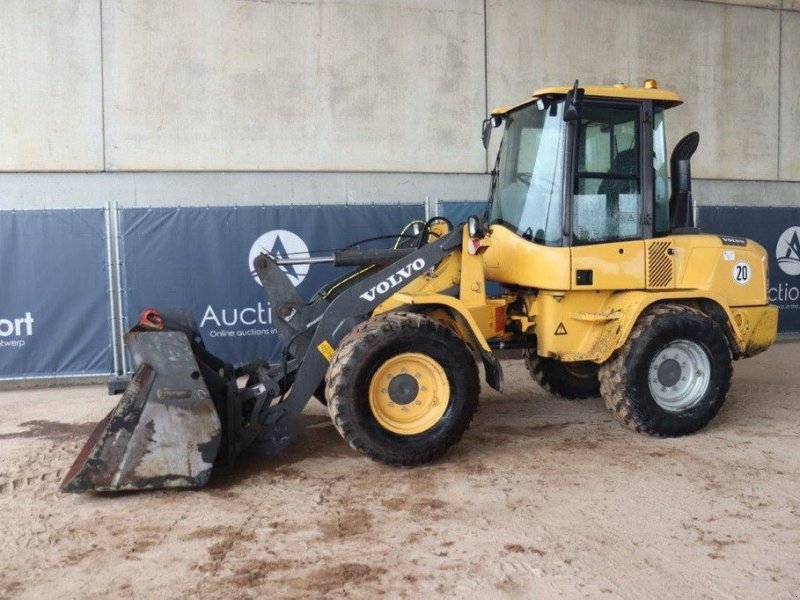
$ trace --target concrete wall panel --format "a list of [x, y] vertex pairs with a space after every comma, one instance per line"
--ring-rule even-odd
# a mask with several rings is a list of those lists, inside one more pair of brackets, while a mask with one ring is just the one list
[[701, 144], [693, 163], [693, 173], [701, 178], [774, 179], [777, 171], [778, 49], [780, 15], [777, 11], [702, 2], [677, 2], [614, 0], [489, 0], [487, 24], [488, 84], [490, 106], [521, 100], [537, 87], [549, 84], [566, 84], [577, 78], [586, 83], [611, 83], [619, 81], [638, 86], [647, 77], [657, 78], [661, 86], [675, 89], [687, 100], [685, 105], [670, 111], [668, 127], [671, 145], [684, 134], [695, 129], [701, 132]]
[[[781, 0], [688, 0], [691, 1], [698, 1], [717, 2], [723, 4], [742, 6], [747, 6], [760, 8], [781, 9]], [[791, 0], [782, 0], [785, 2]]]
[[479, 0], [397, 0], [390, 3], [374, 0], [304, 2], [243, 0], [204, 0], [152, 2], [145, 0], [106, 0], [104, 7], [108, 169], [121, 170], [171, 169], [180, 170], [354, 170], [464, 172], [484, 170], [478, 132], [484, 110], [483, 3]]
[[244, 172], [107, 172], [103, 173], [0, 173], [0, 209], [32, 209], [86, 207], [101, 207], [111, 200], [127, 207], [182, 206], [271, 205], [421, 203], [427, 201], [432, 205], [437, 198], [444, 200], [481, 200], [486, 198], [489, 185], [489, 176], [485, 174], [393, 173], [356, 173]]
[[0, 9], [0, 171], [64, 170], [102, 170], [102, 135], [100, 29], [100, 10], [98, 0], [50, 0], [46, 2], [32, 2], [28, 0], [4, 0]]
[[780, 179], [800, 181], [800, 13], [784, 11], [782, 18], [781, 53], [781, 60], [780, 137]]

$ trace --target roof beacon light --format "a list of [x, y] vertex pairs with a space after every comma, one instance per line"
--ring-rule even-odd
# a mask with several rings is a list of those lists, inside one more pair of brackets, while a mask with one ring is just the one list
[[658, 84], [656, 80], [654, 79], [646, 79], [643, 84], [644, 89], [658, 89]]

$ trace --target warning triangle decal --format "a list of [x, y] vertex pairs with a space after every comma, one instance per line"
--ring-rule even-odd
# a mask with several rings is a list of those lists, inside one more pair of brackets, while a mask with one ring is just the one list
[[567, 335], [567, 331], [562, 321], [558, 326], [555, 332], [556, 337], [557, 336], [562, 335]]

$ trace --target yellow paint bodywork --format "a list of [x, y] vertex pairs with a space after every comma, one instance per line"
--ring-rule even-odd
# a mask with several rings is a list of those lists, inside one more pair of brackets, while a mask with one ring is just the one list
[[[488, 352], [490, 339], [510, 339], [516, 333], [535, 336], [539, 355], [566, 361], [605, 362], [627, 339], [641, 313], [654, 303], [669, 302], [688, 305], [711, 314], [725, 327], [735, 356], [751, 356], [773, 344], [777, 331], [777, 308], [769, 304], [767, 296], [767, 255], [765, 249], [749, 239], [744, 246], [725, 245], [717, 235], [675, 235], [645, 240], [635, 240], [570, 247], [548, 247], [528, 241], [503, 226], [493, 225], [489, 234], [478, 243], [462, 233], [462, 249], [446, 257], [434, 270], [414, 280], [374, 310], [376, 314], [406, 307], [422, 307], [426, 312], [453, 327], [465, 341]], [[497, 298], [486, 297], [486, 281], [496, 281], [514, 289]], [[746, 283], [736, 282], [736, 267], [746, 263], [749, 275]], [[578, 270], [592, 271], [592, 284], [578, 284]], [[466, 251], [474, 243], [473, 253]], [[515, 310], [507, 310], [512, 302]]]
[[[585, 97], [607, 98], [614, 99], [649, 100], [666, 108], [677, 106], [683, 103], [683, 99], [675, 92], [667, 89], [638, 87], [632, 87], [616, 85], [612, 86], [582, 86]], [[571, 90], [573, 86], [555, 86], [537, 89], [531, 97], [518, 104], [498, 107], [492, 110], [491, 114], [495, 116], [504, 116], [508, 113], [531, 103], [544, 96], [564, 96]]]
[[643, 289], [645, 285], [645, 262], [644, 258], [645, 246], [643, 240], [632, 240], [613, 243], [595, 244], [575, 247], [571, 248], [572, 270], [575, 274], [579, 270], [590, 270], [594, 273], [592, 285], [580, 286], [584, 289]]
[[485, 351], [490, 352], [488, 339], [505, 336], [505, 308], [509, 298], [487, 298], [485, 288], [486, 283], [482, 255], [493, 241], [488, 237], [481, 241], [474, 255], [465, 250], [471, 242], [465, 226], [462, 233], [462, 250], [453, 252], [439, 263], [433, 271], [416, 278], [377, 307], [372, 314], [379, 314], [406, 307], [421, 308], [437, 316], [456, 330], [463, 339], [472, 345], [476, 345]]
[[[619, 99], [628, 99], [640, 101], [649, 100], [668, 108], [682, 104], [683, 100], [678, 94], [671, 90], [656, 88], [633, 87], [613, 85], [615, 86], [583, 86], [585, 96], [592, 97]], [[537, 89], [532, 96], [538, 98], [547, 95], [565, 95], [571, 90], [573, 86], [556, 86]]]
[[560, 289], [568, 289], [570, 284], [570, 248], [550, 247], [531, 243], [504, 227], [496, 225], [492, 229], [489, 239], [490, 243], [483, 255], [483, 263], [487, 279], [501, 283], [533, 288]]
[[[527, 314], [517, 318], [522, 330], [536, 334], [538, 354], [563, 360], [603, 362], [624, 343], [642, 311], [655, 302], [676, 302], [700, 307], [700, 301], [714, 301], [728, 318], [732, 338], [740, 355], [748, 355], [758, 348], [766, 349], [775, 339], [777, 308], [769, 306], [766, 294], [766, 251], [751, 240], [742, 247], [724, 245], [719, 237], [708, 235], [677, 235], [649, 240], [624, 241], [565, 248], [546, 248], [520, 238], [503, 226], [492, 227], [492, 242], [484, 255], [487, 278], [538, 288], [525, 303]], [[749, 280], [746, 285], [736, 283], [735, 268], [741, 262], [749, 266]], [[592, 284], [577, 285], [578, 270], [592, 270]]]

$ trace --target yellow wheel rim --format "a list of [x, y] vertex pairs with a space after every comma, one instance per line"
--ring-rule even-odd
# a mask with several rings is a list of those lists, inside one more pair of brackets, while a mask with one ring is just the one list
[[446, 373], [438, 362], [427, 355], [409, 352], [396, 355], [383, 363], [374, 374], [369, 384], [369, 401], [372, 414], [382, 427], [394, 433], [402, 435], [414, 435], [422, 433], [436, 425], [445, 413], [450, 401], [450, 388]]

